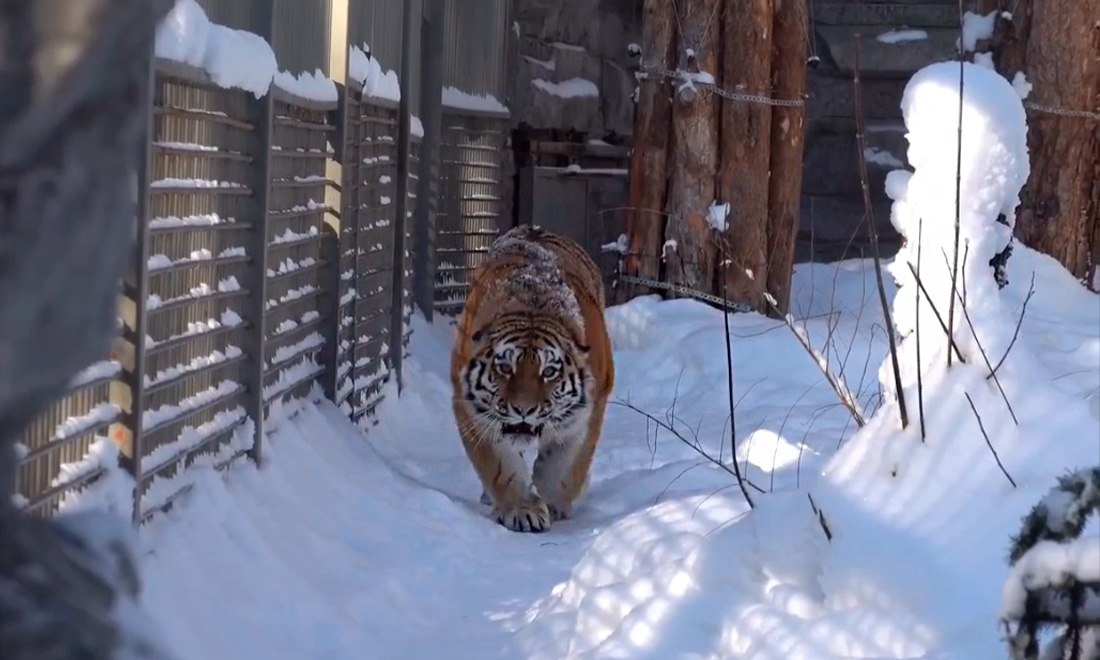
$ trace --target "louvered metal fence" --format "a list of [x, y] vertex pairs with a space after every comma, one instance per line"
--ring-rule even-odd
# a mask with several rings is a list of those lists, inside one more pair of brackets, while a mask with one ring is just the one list
[[[401, 122], [401, 106], [393, 100], [370, 96], [355, 81], [340, 82], [338, 100], [305, 99], [275, 85], [261, 99], [244, 90], [218, 86], [203, 69], [157, 58], [154, 63], [148, 147], [141, 179], [136, 251], [119, 302], [119, 332], [107, 355], [75, 377], [67, 394], [42, 413], [17, 445], [20, 458], [15, 502], [42, 517], [92, 500], [143, 522], [193, 488], [198, 466], [221, 468], [245, 457], [262, 462], [265, 436], [273, 421], [293, 412], [299, 402], [328, 397], [364, 430], [371, 426], [409, 350], [417, 269], [438, 273], [436, 309], [449, 314], [459, 310], [468, 276], [499, 232], [510, 207], [509, 115], [442, 107], [440, 123], [426, 135], [418, 117]], [[243, 30], [251, 17], [293, 15], [205, 0], [212, 20], [222, 16]], [[433, 225], [428, 245], [414, 244], [414, 224], [424, 218]], [[302, 58], [320, 48], [301, 48]], [[432, 183], [419, 185], [425, 171]]]

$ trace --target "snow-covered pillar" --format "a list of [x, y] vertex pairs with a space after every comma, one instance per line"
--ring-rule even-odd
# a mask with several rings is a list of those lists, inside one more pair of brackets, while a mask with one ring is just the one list
[[[274, 120], [274, 97], [270, 89], [261, 99], [249, 94], [247, 116], [253, 126], [248, 143], [248, 153], [253, 159], [248, 183], [253, 191], [247, 220], [252, 225], [246, 233], [246, 250], [251, 259], [246, 272], [244, 285], [249, 292], [247, 307], [249, 328], [243, 338], [245, 352], [250, 358], [247, 369], [245, 402], [246, 412], [254, 423], [253, 443], [249, 455], [259, 465], [262, 461], [265, 411], [263, 389], [264, 365], [264, 339], [266, 335], [265, 310], [268, 261], [268, 217], [270, 210], [272, 139]], [[274, 4], [264, 0], [253, 0], [251, 31], [271, 43], [274, 30]]]

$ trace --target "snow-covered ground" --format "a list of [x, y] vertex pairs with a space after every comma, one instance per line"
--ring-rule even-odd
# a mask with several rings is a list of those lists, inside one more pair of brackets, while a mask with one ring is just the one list
[[[144, 602], [180, 658], [562, 658], [566, 657], [1001, 658], [998, 617], [1008, 540], [1022, 516], [1065, 469], [1095, 462], [1100, 431], [1100, 306], [1052, 260], [1020, 247], [1013, 258], [1006, 305], [1018, 310], [1034, 271], [1036, 288], [1017, 350], [1032, 350], [1070, 406], [1091, 403], [1091, 426], [1068, 438], [1035, 438], [1034, 446], [1000, 446], [1001, 457], [1021, 486], [1013, 491], [996, 469], [981, 437], [906, 438], [908, 451], [881, 435], [901, 472], [892, 476], [872, 435], [853, 436], [854, 427], [791, 334], [776, 321], [749, 314], [732, 315], [739, 460], [762, 493], [751, 515], [729, 475], [625, 405], [612, 405], [593, 470], [593, 485], [573, 518], [540, 535], [515, 534], [489, 520], [450, 419], [447, 362], [452, 327], [416, 318], [404, 393], [390, 392], [378, 425], [364, 437], [330, 404], [308, 405], [271, 435], [263, 470], [243, 463], [224, 478], [209, 472], [179, 506], [142, 529]], [[618, 374], [615, 398], [664, 421], [672, 407], [684, 433], [729, 462], [722, 314], [699, 303], [647, 297], [608, 310]], [[886, 351], [869, 262], [798, 267], [794, 310], [820, 347], [836, 318], [834, 365], [847, 356], [849, 382], [874, 407], [875, 372]], [[827, 543], [809, 505], [808, 491], [823, 511], [834, 539]]]

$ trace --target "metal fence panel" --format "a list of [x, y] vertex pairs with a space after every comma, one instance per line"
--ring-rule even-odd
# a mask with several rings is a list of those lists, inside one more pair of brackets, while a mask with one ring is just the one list
[[513, 33], [510, 28], [509, 0], [445, 0], [445, 26], [443, 83], [447, 86], [455, 87], [465, 92], [479, 94], [491, 94], [503, 102], [506, 97], [506, 56], [508, 41]]
[[327, 186], [335, 184], [326, 178], [326, 163], [333, 155], [333, 143], [337, 130], [335, 122], [336, 103], [322, 104], [294, 98], [275, 90], [271, 151], [270, 210], [268, 217], [265, 317], [263, 394], [265, 410], [278, 401], [307, 396], [325, 369], [319, 357], [325, 341], [322, 324], [333, 320], [332, 313], [321, 309], [327, 285], [322, 250], [322, 234], [327, 231], [325, 195]]
[[246, 247], [250, 224], [246, 219], [255, 192], [252, 187], [253, 154], [249, 153], [250, 134], [257, 127], [248, 118], [247, 95], [207, 83], [199, 72], [170, 65], [157, 79], [154, 109], [152, 179], [149, 206], [149, 254], [139, 257], [147, 260], [150, 295], [146, 305], [147, 335], [139, 338], [146, 357], [144, 373], [131, 387], [142, 387], [144, 404], [139, 428], [125, 431], [140, 436], [137, 455], [128, 457], [137, 464], [138, 518], [171, 502], [186, 485], [176, 478], [201, 455], [234, 454], [230, 439], [250, 421], [245, 406], [247, 364], [256, 357], [245, 353], [242, 334], [252, 321], [247, 312], [247, 270], [254, 256]]
[[509, 182], [511, 177], [508, 119], [449, 112], [445, 109], [440, 154], [440, 198], [435, 250], [437, 262], [435, 310], [441, 313], [454, 314], [460, 310], [468, 290], [470, 274], [483, 260], [492, 242], [510, 223], [511, 194]]
[[382, 388], [390, 376], [389, 354], [391, 343], [392, 286], [395, 263], [393, 251], [397, 165], [397, 109], [394, 104], [371, 98], [359, 98], [359, 187], [356, 214], [356, 258], [355, 343], [352, 355], [352, 417], [362, 428], [374, 423], [377, 408], [382, 399]]
[[293, 72], [312, 72], [318, 69], [328, 74], [329, 51], [332, 4], [330, 0], [267, 0], [274, 3], [274, 13], [272, 45], [281, 69]]

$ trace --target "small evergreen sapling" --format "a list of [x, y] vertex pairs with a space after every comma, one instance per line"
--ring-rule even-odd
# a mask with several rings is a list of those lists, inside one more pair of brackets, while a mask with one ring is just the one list
[[[1003, 591], [1002, 619], [1008, 632], [1009, 653], [1012, 660], [1100, 660], [1100, 537], [1081, 537], [1090, 514], [1100, 516], [1100, 467], [1075, 471], [1061, 478], [1058, 483], [1025, 517], [1020, 532], [1012, 540], [1009, 556], [1011, 567]], [[1039, 631], [1054, 629], [1054, 638], [1040, 650]]]

